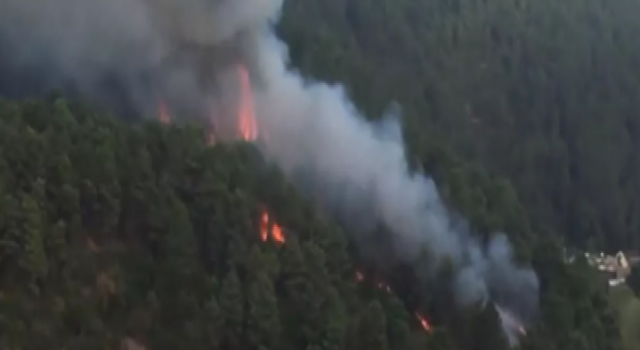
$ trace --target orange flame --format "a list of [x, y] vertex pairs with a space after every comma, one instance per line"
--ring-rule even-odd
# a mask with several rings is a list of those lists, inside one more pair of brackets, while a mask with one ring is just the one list
[[[238, 77], [240, 85], [240, 100], [238, 105], [237, 118], [237, 127], [241, 138], [246, 141], [255, 141], [258, 137], [258, 127], [254, 107], [253, 97], [249, 72], [247, 68], [244, 64], [239, 64], [237, 70]], [[160, 100], [158, 104], [158, 120], [163, 124], [171, 124], [171, 117], [168, 111], [164, 100]], [[206, 142], [209, 146], [215, 144], [215, 134], [213, 124], [213, 120], [211, 120]]]
[[248, 70], [245, 65], [242, 64], [238, 66], [238, 74], [241, 87], [241, 98], [239, 106], [238, 115], [239, 131], [244, 141], [255, 141], [258, 136], [258, 129], [256, 121], [251, 88], [251, 83]]
[[260, 234], [263, 241], [267, 241], [269, 236], [276, 242], [283, 245], [286, 241], [283, 231], [282, 227], [275, 222], [269, 230], [269, 225], [270, 221], [268, 213], [264, 210], [261, 216]]
[[281, 244], [283, 244], [285, 243], [285, 239], [283, 234], [282, 229], [278, 224], [274, 224], [272, 228], [272, 238], [277, 242]]
[[160, 100], [159, 105], [159, 113], [158, 117], [161, 123], [164, 124], [168, 124], [172, 121], [167, 111], [165, 103], [163, 100]]

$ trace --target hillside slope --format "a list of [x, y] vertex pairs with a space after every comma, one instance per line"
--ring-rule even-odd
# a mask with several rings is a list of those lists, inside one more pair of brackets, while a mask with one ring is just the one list
[[640, 48], [636, 39], [640, 26], [635, 17], [640, 11], [640, 2], [636, 0], [609, 1], [601, 0], [536, 1], [506, 0], [487, 1], [467, 0], [444, 1], [386, 0], [329, 0], [316, 3], [287, 1], [280, 30], [290, 45], [294, 65], [315, 76], [332, 81], [347, 83], [352, 95], [371, 116], [379, 115], [391, 100], [402, 105], [411, 150], [420, 157], [432, 138], [443, 140], [466, 159], [480, 161], [489, 169], [510, 179], [516, 187], [536, 229], [562, 234], [573, 244], [584, 245], [591, 244], [609, 249], [639, 248], [640, 210], [640, 176], [638, 146], [640, 121], [637, 95], [640, 90]]
[[[351, 248], [342, 229], [318, 213], [273, 167], [263, 162], [251, 144], [205, 145], [205, 132], [195, 126], [127, 125], [89, 109], [57, 101], [0, 102], [0, 328], [0, 346], [9, 349], [113, 349], [125, 340], [152, 349], [363, 349], [477, 349], [496, 350], [509, 348], [494, 307], [457, 308], [452, 302], [446, 271], [425, 285], [401, 265], [381, 271], [363, 262]], [[527, 327], [528, 336], [521, 336], [521, 349], [620, 349], [617, 323], [607, 302], [605, 284], [600, 282], [585, 264], [564, 265], [559, 243], [530, 234], [513, 233], [512, 238], [523, 241], [518, 254], [530, 258], [541, 279], [541, 316]], [[442, 173], [457, 174], [455, 181], [442, 187], [454, 203], [468, 190], [501, 205], [476, 211], [476, 217], [488, 223], [512, 223], [526, 227], [526, 217], [513, 216], [513, 208], [520, 207], [516, 197], [495, 190], [499, 184], [509, 189], [508, 182], [483, 174], [484, 182], [477, 183], [478, 170], [440, 154], [437, 162], [423, 160]], [[264, 215], [268, 215], [266, 242], [263, 238]], [[427, 330], [421, 319], [432, 324]]]
[[637, 330], [640, 323], [640, 301], [629, 287], [622, 285], [611, 290], [610, 297], [612, 306], [618, 314], [619, 321], [621, 329], [621, 334], [623, 347], [628, 350], [637, 349], [640, 343]]

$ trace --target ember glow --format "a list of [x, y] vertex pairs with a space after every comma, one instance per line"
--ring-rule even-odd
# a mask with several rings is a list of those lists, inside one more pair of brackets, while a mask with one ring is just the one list
[[239, 65], [237, 70], [241, 89], [240, 100], [238, 108], [238, 113], [237, 117], [239, 130], [242, 139], [246, 141], [255, 141], [258, 136], [258, 129], [253, 102], [253, 96], [251, 88], [251, 83], [248, 70], [244, 64]]
[[418, 313], [415, 314], [415, 315], [424, 330], [428, 332], [431, 332], [432, 329], [431, 326], [427, 320], [422, 316]]
[[260, 229], [260, 236], [263, 241], [267, 241], [271, 237], [276, 243], [280, 244], [284, 244], [286, 241], [282, 228], [279, 224], [275, 223], [271, 224], [270, 220], [269, 215], [266, 211], [263, 211], [261, 216]]
[[165, 102], [162, 100], [160, 100], [158, 108], [159, 112], [158, 116], [159, 120], [162, 124], [170, 124], [171, 120], [171, 119], [168, 113]]

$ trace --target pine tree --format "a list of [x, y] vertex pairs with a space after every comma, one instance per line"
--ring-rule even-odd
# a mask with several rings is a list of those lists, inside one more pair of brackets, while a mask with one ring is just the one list
[[476, 350], [508, 350], [510, 347], [504, 331], [502, 330], [500, 316], [493, 305], [488, 305], [478, 312], [477, 312], [472, 322], [472, 341], [471, 349]]
[[244, 330], [243, 324], [244, 320], [244, 298], [240, 281], [235, 270], [231, 270], [227, 275], [223, 281], [219, 297], [219, 306], [224, 319], [223, 344], [223, 349], [237, 350], [242, 349]]
[[247, 299], [249, 309], [248, 314], [246, 335], [252, 349], [261, 350], [278, 350], [281, 337], [281, 326], [277, 301], [273, 285], [267, 274], [263, 272], [258, 274], [254, 280], [249, 284]]
[[409, 315], [401, 301], [394, 295], [387, 298], [388, 302], [386, 307], [388, 319], [389, 349], [408, 349], [410, 345], [411, 334], [408, 322], [409, 318]]
[[222, 330], [223, 328], [223, 315], [215, 296], [211, 296], [204, 306], [205, 320], [205, 328], [207, 344], [211, 350], [216, 350], [221, 349], [221, 340], [223, 336]]
[[[21, 206], [23, 218], [22, 227], [24, 234], [24, 265], [28, 272], [32, 283], [40, 281], [46, 277], [49, 268], [47, 255], [46, 255], [43, 236], [45, 225], [42, 212], [36, 201], [30, 195], [24, 195], [21, 202]], [[36, 287], [36, 285], [31, 286]]]
[[359, 318], [358, 332], [359, 336], [358, 349], [363, 350], [385, 350], [389, 349], [387, 334], [386, 332], [387, 326], [386, 316], [382, 307], [378, 301], [371, 301], [362, 311]]
[[343, 338], [344, 338], [347, 326], [347, 311], [343, 301], [335, 288], [331, 288], [324, 300], [322, 308], [324, 323], [323, 321], [321, 342], [323, 350], [339, 350], [341, 347]]

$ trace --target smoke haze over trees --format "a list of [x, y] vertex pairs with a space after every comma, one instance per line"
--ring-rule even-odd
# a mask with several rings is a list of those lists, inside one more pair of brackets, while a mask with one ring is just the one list
[[[69, 69], [55, 68], [64, 80], [85, 80], [86, 70], [77, 68], [80, 63], [102, 59], [106, 70], [118, 70], [132, 62], [140, 62], [139, 73], [153, 69], [162, 56], [186, 45], [200, 47], [194, 55], [200, 62], [185, 62], [183, 67], [193, 75], [193, 79], [218, 80], [215, 73], [233, 69], [213, 59], [210, 52], [237, 56], [233, 60], [248, 65], [260, 83], [255, 87], [258, 121], [263, 133], [270, 138], [263, 150], [289, 175], [304, 173], [293, 177], [305, 190], [314, 185], [313, 196], [320, 199], [331, 211], [344, 218], [347, 226], [354, 221], [366, 220], [386, 226], [391, 249], [382, 250], [383, 260], [394, 257], [422, 269], [430, 264], [433, 271], [446, 261], [454, 273], [454, 289], [460, 303], [467, 305], [497, 298], [523, 321], [531, 319], [537, 310], [538, 280], [533, 271], [516, 266], [508, 238], [502, 235], [491, 236], [486, 249], [461, 218], [454, 218], [442, 201], [433, 181], [424, 175], [410, 170], [406, 160], [403, 141], [399, 126], [391, 122], [375, 125], [364, 120], [338, 87], [307, 81], [287, 68], [288, 57], [283, 45], [272, 32], [273, 19], [279, 12], [279, 2], [249, 0], [237, 1], [168, 0], [157, 2], [127, 0], [120, 3], [61, 3], [51, 6], [8, 2], [3, 12], [8, 17], [20, 17], [23, 22], [39, 22], [42, 28], [24, 28], [36, 38], [50, 39], [39, 60], [60, 62]], [[192, 95], [180, 103], [195, 102], [198, 95], [203, 102], [214, 97], [216, 92], [194, 83], [189, 90]], [[138, 43], [153, 43], [149, 54], [127, 50]], [[82, 17], [70, 17], [70, 25], [61, 25], [65, 7], [79, 13]], [[360, 229], [359, 244], [368, 245], [376, 238]], [[97, 15], [98, 10], [106, 22], [97, 24], [83, 19]], [[114, 31], [108, 24], [112, 16], [123, 24]], [[106, 46], [114, 46], [114, 52], [95, 53], [97, 48]], [[145, 86], [130, 81], [131, 89], [144, 90]], [[72, 52], [57, 42], [71, 44]], [[91, 89], [96, 83], [88, 81], [85, 88]]]
[[[286, 73], [278, 50], [259, 55], [263, 42], [253, 24], [275, 19], [276, 2], [262, 2], [249, 12], [233, 7], [221, 12], [175, 11], [169, 0], [154, 3], [176, 17], [195, 18], [187, 30], [148, 16], [141, 2], [126, 0], [85, 5], [66, 0], [56, 5], [7, 1], [0, 5], [0, 92], [7, 97], [47, 94], [52, 87], [118, 112], [123, 117], [154, 114], [158, 100], [164, 98], [187, 118], [207, 118], [210, 106], [224, 102], [207, 100], [226, 88], [225, 79], [207, 78], [212, 64], [215, 77], [239, 59], [247, 62], [256, 80], [256, 102], [263, 124], [275, 139], [265, 151], [268, 160], [277, 160], [287, 178], [298, 179], [300, 161], [318, 160], [316, 167], [302, 171], [345, 181], [339, 195], [361, 196], [349, 177], [368, 182], [363, 192], [374, 195], [365, 208], [381, 216], [368, 227], [340, 229], [324, 218], [259, 157], [246, 145], [206, 147], [198, 128], [135, 127], [95, 116], [92, 110], [68, 108], [62, 100], [1, 105], [4, 212], [1, 222], [3, 270], [0, 275], [0, 315], [3, 309], [12, 331], [0, 339], [2, 346], [36, 348], [41, 344], [86, 348], [114, 344], [128, 336], [155, 349], [214, 347], [229, 349], [277, 348], [340, 349], [369, 348], [507, 349], [496, 308], [460, 304], [451, 299], [456, 263], [422, 264], [408, 270], [407, 260], [385, 255], [371, 266], [358, 259], [389, 250], [384, 234], [410, 224], [406, 208], [425, 199], [416, 193], [429, 191], [454, 232], [467, 230], [447, 208], [458, 210], [480, 234], [479, 242], [489, 242], [494, 232], [506, 232], [519, 261], [532, 263], [539, 275], [541, 308], [520, 345], [526, 349], [618, 349], [618, 331], [601, 283], [583, 264], [564, 266], [558, 236], [573, 244], [612, 248], [635, 247], [639, 193], [635, 140], [638, 46], [633, 43], [635, 2], [569, 2], [467, 1], [445, 2], [327, 0], [316, 3], [286, 1], [278, 32], [289, 45], [293, 66], [309, 76], [346, 85], [346, 92], [369, 119], [381, 117], [392, 100], [401, 105], [403, 129], [387, 122], [375, 129], [358, 118], [334, 87], [304, 84]], [[256, 227], [260, 206], [267, 206], [295, 239], [283, 247], [260, 243]], [[375, 282], [355, 284], [353, 270], [370, 268], [366, 276], [388, 281], [394, 292], [379, 292]], [[424, 169], [433, 174], [440, 193], [433, 183], [405, 175], [411, 169]], [[42, 325], [26, 320], [31, 302], [43, 307]], [[434, 333], [425, 333], [413, 315], [417, 310], [435, 325]], [[289, 117], [308, 112], [324, 118], [304, 126]], [[353, 243], [368, 236], [380, 246], [346, 246], [346, 236]], [[404, 192], [388, 190], [411, 180], [417, 184]], [[499, 287], [506, 284], [474, 270], [470, 277], [482, 276]], [[325, 122], [341, 126], [327, 134]], [[363, 134], [339, 135], [347, 130], [365, 130]], [[200, 25], [215, 26], [210, 37]], [[362, 214], [363, 208], [350, 208], [349, 214]], [[513, 303], [514, 295], [502, 295], [506, 303]], [[77, 13], [62, 10], [74, 4]], [[364, 171], [347, 169], [359, 163]], [[26, 20], [43, 14], [42, 21]], [[292, 143], [309, 147], [286, 148]], [[86, 18], [101, 18], [87, 25]], [[324, 157], [329, 149], [336, 158]]]

